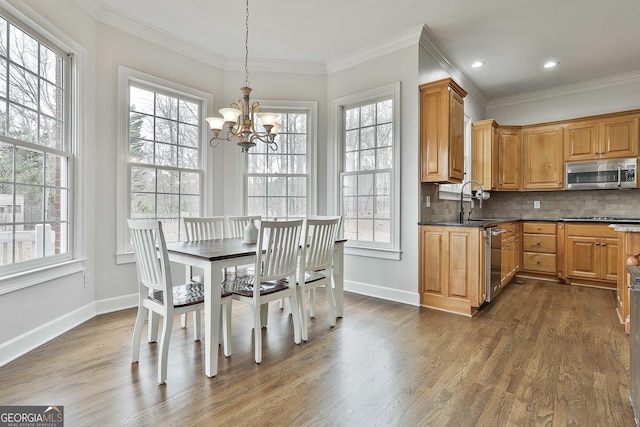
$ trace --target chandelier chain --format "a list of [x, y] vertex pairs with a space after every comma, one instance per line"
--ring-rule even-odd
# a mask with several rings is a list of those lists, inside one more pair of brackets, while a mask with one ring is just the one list
[[249, 79], [248, 66], [248, 49], [249, 27], [249, 0], [246, 0], [246, 11], [245, 30], [246, 28], [245, 37], [245, 84], [244, 82], [245, 87], [250, 87]]

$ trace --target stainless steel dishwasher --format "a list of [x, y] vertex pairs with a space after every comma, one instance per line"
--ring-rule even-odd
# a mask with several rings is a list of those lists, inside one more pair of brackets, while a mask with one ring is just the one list
[[485, 231], [486, 248], [485, 253], [486, 296], [484, 301], [491, 302], [497, 295], [501, 289], [502, 249], [502, 237], [506, 230], [495, 227], [488, 227]]

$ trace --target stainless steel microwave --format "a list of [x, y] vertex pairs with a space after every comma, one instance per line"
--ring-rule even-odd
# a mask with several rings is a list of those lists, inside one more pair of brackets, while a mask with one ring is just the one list
[[566, 190], [572, 190], [605, 189], [624, 189], [637, 188], [637, 158], [629, 158], [625, 159], [614, 159], [571, 162], [566, 162]]

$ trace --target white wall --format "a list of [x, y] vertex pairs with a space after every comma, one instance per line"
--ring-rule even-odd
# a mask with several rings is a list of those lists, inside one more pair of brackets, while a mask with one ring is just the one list
[[515, 99], [492, 102], [487, 107], [487, 118], [493, 118], [501, 125], [523, 125], [588, 116], [635, 109], [640, 109], [640, 75], [616, 81], [616, 79], [606, 80], [568, 87], [517, 97]]
[[[416, 44], [367, 62], [330, 74], [327, 80], [327, 96], [329, 107], [333, 100], [396, 82], [400, 81], [401, 87], [401, 165], [400, 169], [401, 189], [400, 199], [401, 207], [401, 226], [400, 235], [402, 252], [400, 261], [387, 260], [357, 256], [345, 256], [345, 289], [357, 292], [413, 304], [418, 304], [417, 281], [418, 266], [417, 261], [418, 184], [418, 161], [417, 156], [419, 152], [418, 139], [418, 57]], [[331, 188], [328, 197], [334, 197], [338, 188]], [[335, 112], [329, 110], [328, 115], [330, 122], [335, 116]]]
[[[94, 287], [84, 288], [84, 271], [72, 275], [1, 295], [0, 301], [0, 366], [15, 355], [25, 352], [60, 333], [93, 316]], [[35, 0], [19, 1], [1, 1], [2, 6], [29, 25], [58, 40], [77, 54], [74, 60], [84, 64], [86, 72], [83, 78], [84, 97], [81, 101], [86, 119], [85, 139], [93, 140], [95, 69], [95, 26], [92, 18], [72, 0], [61, 0], [54, 2], [44, 2]], [[85, 173], [94, 165], [93, 145], [81, 141], [81, 149], [86, 161], [77, 177], [81, 194], [78, 203], [85, 205], [84, 216], [74, 218], [81, 226], [80, 234], [76, 240], [76, 246], [89, 258], [86, 262], [87, 268], [92, 269], [93, 235], [94, 228], [93, 211], [94, 177]]]

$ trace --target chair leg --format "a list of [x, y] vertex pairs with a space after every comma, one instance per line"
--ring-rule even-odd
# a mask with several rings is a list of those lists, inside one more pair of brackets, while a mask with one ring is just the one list
[[289, 299], [292, 314], [292, 318], [294, 326], [294, 340], [295, 344], [300, 344], [301, 340], [300, 312], [300, 310], [297, 301], [297, 297], [295, 293], [290, 294]]
[[183, 313], [181, 316], [181, 328], [187, 328], [187, 313]]
[[157, 342], [158, 338], [158, 332], [159, 316], [157, 313], [150, 310], [149, 313], [148, 337], [148, 342]]
[[326, 294], [326, 298], [328, 302], [329, 307], [330, 325], [333, 328], [336, 324], [336, 311], [334, 297], [332, 289], [330, 282], [329, 284], [325, 285]]
[[264, 304], [260, 305], [260, 313], [261, 325], [262, 329], [267, 327], [268, 319], [268, 302]]
[[133, 335], [132, 344], [132, 348], [131, 359], [132, 363], [138, 362], [139, 358], [140, 345], [144, 323], [147, 316], [148, 308], [141, 306], [139, 306], [136, 318]]
[[[201, 337], [201, 310], [197, 310], [193, 312], [194, 332], [194, 340], [196, 341], [200, 341]], [[186, 313], [182, 315], [186, 317]]]
[[158, 365], [158, 380], [159, 384], [165, 384], [167, 376], [168, 354], [169, 345], [172, 328], [173, 320], [173, 316], [165, 315], [163, 321], [163, 329], [160, 344], [159, 358]]
[[262, 359], [262, 348], [261, 313], [262, 312], [261, 307], [254, 307], [253, 313], [254, 315], [254, 335], [255, 357], [255, 362], [259, 364]]
[[224, 355], [227, 357], [231, 356], [232, 352], [231, 341], [231, 315], [232, 303], [230, 299], [228, 302], [224, 304], [224, 308], [221, 312], [221, 324], [223, 328], [223, 333], [219, 336], [223, 337], [223, 343]]
[[310, 296], [309, 295], [310, 306], [309, 311], [311, 319], [315, 317], [315, 308], [314, 310], [315, 304], [315, 299], [316, 289], [314, 288], [309, 290]]
[[299, 312], [299, 316], [301, 320], [301, 331], [302, 341], [308, 341], [308, 324], [306, 312], [306, 305], [304, 299], [306, 292], [302, 286], [298, 286], [296, 290], [296, 294]]
[[282, 311], [284, 309], [285, 301], [283, 297], [281, 300], [280, 298], [278, 305], [279, 303], [279, 307]]

